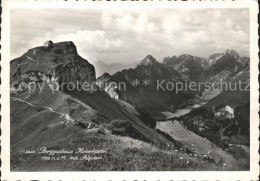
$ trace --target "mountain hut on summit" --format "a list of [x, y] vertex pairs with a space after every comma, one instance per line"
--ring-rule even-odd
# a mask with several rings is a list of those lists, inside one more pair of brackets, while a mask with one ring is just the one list
[[53, 43], [50, 39], [48, 42], [47, 40], [44, 44], [44, 47], [53, 47]]

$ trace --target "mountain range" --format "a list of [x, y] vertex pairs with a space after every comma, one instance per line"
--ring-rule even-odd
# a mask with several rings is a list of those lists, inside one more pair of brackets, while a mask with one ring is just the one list
[[[61, 42], [45, 46], [41, 46], [30, 49], [26, 53], [10, 62], [11, 106], [11, 170], [25, 170], [36, 169], [40, 166], [47, 170], [51, 168], [73, 170], [77, 169], [84, 170], [139, 170], [136, 166], [143, 170], [164, 169], [168, 170], [193, 168], [195, 164], [199, 169], [207, 169], [210, 164], [214, 170], [227, 159], [231, 162], [230, 169], [247, 169], [247, 164], [240, 167], [240, 163], [236, 156], [242, 151], [243, 160], [246, 156], [239, 146], [229, 147], [228, 144], [233, 144], [249, 146], [249, 91], [238, 90], [234, 91], [228, 90], [205, 90], [205, 86], [195, 90], [190, 88], [177, 90], [174, 86], [179, 83], [204, 82], [213, 82], [222, 80], [233, 83], [240, 81], [249, 82], [249, 58], [241, 57], [233, 50], [228, 50], [223, 53], [214, 54], [207, 59], [185, 54], [180, 56], [166, 57], [161, 64], [152, 55], [148, 55], [140, 62], [127, 65], [115, 64], [108, 65], [99, 61], [92, 64], [77, 53], [77, 49], [73, 42]], [[80, 146], [86, 146], [88, 141], [94, 149], [97, 146], [110, 151], [95, 167], [89, 163], [81, 162], [74, 166], [67, 161], [60, 165], [52, 162], [46, 163], [37, 161], [40, 155], [24, 159], [22, 152], [29, 148], [39, 148], [45, 144], [49, 148], [60, 148], [65, 147], [69, 149]], [[158, 128], [158, 122], [177, 120], [189, 130], [198, 136], [209, 140], [208, 144], [221, 151], [214, 153], [212, 157], [208, 154], [206, 159], [202, 152], [197, 152], [184, 141], [180, 140], [169, 132], [165, 132]], [[151, 166], [146, 167], [142, 161], [137, 161], [128, 165], [126, 160], [131, 153], [138, 155], [148, 154], [146, 158], [140, 159], [146, 162], [151, 161]], [[189, 107], [196, 104], [200, 107], [193, 107], [189, 112], [178, 117], [167, 117], [165, 112], [172, 113], [181, 109]], [[173, 163], [172, 158], [185, 157], [185, 164], [181, 165], [182, 161]], [[233, 112], [234, 117], [229, 117], [226, 113], [230, 108]], [[164, 155], [163, 159], [159, 156], [154, 158], [154, 154]], [[155, 166], [158, 161], [162, 167]], [[105, 71], [104, 75], [96, 76]], [[120, 83], [125, 83], [122, 89]], [[82, 88], [87, 84], [87, 90]], [[166, 149], [170, 153], [164, 153]], [[27, 164], [26, 168], [21, 166]], [[242, 97], [238, 101], [237, 97]]]
[[95, 67], [96, 74], [97, 76], [101, 76], [104, 72], [105, 73], [113, 74], [121, 70], [126, 69], [135, 68], [139, 62], [138, 61], [127, 64], [115, 63], [108, 64], [100, 60], [94, 61], [96, 60], [93, 60], [89, 62]]

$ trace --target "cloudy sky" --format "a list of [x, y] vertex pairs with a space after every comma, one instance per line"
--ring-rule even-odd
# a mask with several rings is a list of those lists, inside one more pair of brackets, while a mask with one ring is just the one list
[[228, 49], [234, 49], [242, 56], [249, 56], [249, 13], [248, 9], [169, 9], [126, 9], [122, 10], [108, 9], [37, 9], [16, 9], [11, 11], [11, 59], [19, 57], [29, 49], [37, 46], [41, 46], [47, 40], [53, 40], [54, 42], [65, 41], [72, 41], [76, 44], [79, 54], [83, 57], [89, 60], [101, 60], [107, 63], [120, 62], [124, 64], [143, 59], [146, 55], [150, 54], [160, 61], [166, 56], [179, 55], [185, 53], [203, 57], [207, 57], [213, 53], [222, 52]]

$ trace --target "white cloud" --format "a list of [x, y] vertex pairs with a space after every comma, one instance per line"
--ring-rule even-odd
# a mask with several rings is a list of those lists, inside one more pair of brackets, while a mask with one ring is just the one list
[[199, 42], [204, 44], [205, 43], [210, 43], [212, 41], [211, 38], [210, 33], [209, 33], [206, 31], [201, 30], [199, 31], [193, 31], [195, 32], [189, 31], [184, 31], [183, 34], [184, 38], [187, 42], [188, 43], [196, 44], [196, 42]]
[[136, 20], [136, 21], [133, 27], [136, 32], [141, 34], [146, 33], [153, 33], [157, 31], [158, 29], [154, 24], [149, 22], [148, 17], [146, 13], [141, 13]]
[[101, 23], [103, 28], [109, 28], [111, 26], [112, 22], [112, 15], [111, 14], [107, 12], [103, 12], [102, 15], [101, 19]]
[[134, 23], [134, 18], [131, 14], [127, 14], [125, 15], [121, 18], [116, 18], [115, 27], [117, 29], [120, 31], [127, 32], [131, 31], [133, 27]]
[[[58, 10], [60, 11], [44, 10], [31, 11], [25, 10], [18, 10], [12, 11], [11, 20], [11, 54], [12, 58], [19, 56], [25, 52], [30, 48], [41, 45], [47, 40], [60, 41], [72, 41], [76, 44], [79, 54], [86, 58], [91, 57], [91, 58], [114, 62], [125, 61], [133, 61], [140, 60], [148, 54], [152, 54], [158, 59], [175, 54], [187, 53], [206, 57], [213, 53], [220, 52], [226, 49], [234, 49], [244, 56], [249, 56], [249, 14], [247, 9], [177, 9], [141, 9], [135, 10], [131, 9], [117, 10], [113, 9], [101, 10], [83, 10]], [[30, 21], [25, 20], [30, 19]]]
[[227, 28], [232, 28], [234, 23], [233, 24], [233, 20], [232, 22], [229, 18], [224, 22], [224, 26]]
[[119, 38], [115, 37], [112, 37], [104, 31], [98, 30], [93, 31], [89, 30], [81, 30], [83, 31], [78, 31], [75, 33], [64, 34], [60, 35], [56, 38], [54, 40], [58, 41], [71, 40], [75, 42], [75, 44], [79, 45], [80, 49], [90, 52], [118, 52], [125, 48], [125, 44], [123, 40]]

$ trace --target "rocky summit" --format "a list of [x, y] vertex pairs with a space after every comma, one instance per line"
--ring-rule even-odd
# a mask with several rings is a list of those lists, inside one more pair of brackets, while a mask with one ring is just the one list
[[149, 66], [153, 66], [158, 63], [154, 57], [150, 55], [147, 55], [140, 63], [139, 65]]
[[52, 43], [49, 46], [46, 42], [43, 46], [41, 46], [31, 49], [24, 54], [22, 56], [11, 61], [10, 65], [11, 67], [11, 82], [18, 81], [18, 82], [29, 79], [35, 80], [39, 79], [43, 79], [48, 82], [52, 82], [56, 81], [60, 84], [65, 84], [69, 82], [76, 84], [77, 82], [81, 83], [85, 82], [92, 83], [96, 81], [95, 70], [94, 66], [85, 59], [78, 55], [76, 47], [73, 42], [69, 41], [68, 42]]

